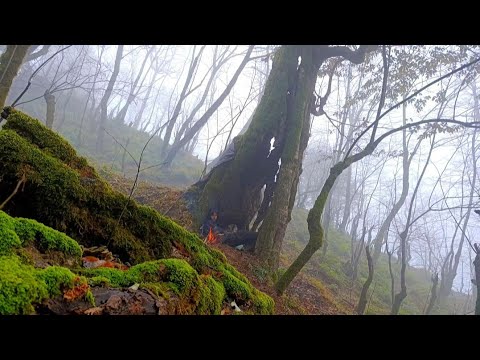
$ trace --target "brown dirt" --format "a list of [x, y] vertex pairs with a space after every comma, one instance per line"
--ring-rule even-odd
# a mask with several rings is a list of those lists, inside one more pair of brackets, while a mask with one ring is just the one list
[[210, 245], [216, 248], [224, 253], [230, 263], [238, 270], [247, 277], [256, 288], [264, 292], [273, 298], [275, 302], [275, 314], [280, 315], [331, 315], [348, 314], [349, 312], [334, 302], [334, 296], [328, 292], [328, 288], [321, 291], [311, 282], [307, 276], [299, 274], [294, 280], [283, 296], [277, 295], [273, 287], [273, 282], [264, 275], [262, 277], [262, 267], [257, 258], [251, 253], [237, 250], [229, 246], [221, 244]]
[[[139, 181], [132, 197], [137, 201], [142, 204], [151, 206], [161, 214], [170, 218], [190, 231], [195, 231], [191, 216], [184, 202], [181, 198], [185, 190], [162, 186], [158, 184], [146, 181]], [[114, 189], [128, 196], [133, 185], [133, 180], [116, 175], [101, 173]]]

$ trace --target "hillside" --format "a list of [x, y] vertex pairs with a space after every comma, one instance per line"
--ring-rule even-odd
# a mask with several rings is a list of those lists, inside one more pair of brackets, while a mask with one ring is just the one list
[[[111, 188], [97, 173], [65, 140], [22, 112], [11, 110], [8, 120], [0, 131], [0, 192], [4, 211], [0, 212], [0, 314], [58, 313], [127, 314], [218, 314], [232, 311], [230, 303], [234, 301], [243, 312], [249, 314], [272, 314], [274, 307], [272, 299], [252, 286], [250, 282], [230, 264], [222, 253], [208, 247], [195, 235], [149, 207], [141, 205]], [[110, 254], [105, 260], [88, 255], [94, 249], [103, 249], [102, 254]]]
[[[68, 101], [68, 107], [64, 105], [65, 100], [61, 97], [58, 102], [53, 130], [57, 132], [72, 144], [78, 153], [99, 168], [103, 167], [123, 174], [128, 177], [135, 177], [137, 170], [137, 166], [131, 157], [124, 150], [119, 143], [123, 145], [138, 162], [143, 148], [149, 139], [151, 134], [140, 131], [125, 124], [113, 123], [112, 120], [108, 120], [105, 127], [109, 134], [104, 133], [104, 150], [100, 153], [96, 151], [96, 144], [97, 134], [96, 125], [90, 121], [91, 115], [87, 110], [84, 116], [84, 99], [74, 92]], [[204, 162], [184, 151], [180, 151], [169, 168], [161, 168], [159, 161], [160, 149], [163, 143], [161, 137], [155, 136], [149, 143], [144, 153], [141, 168], [140, 179], [152, 181], [174, 187], [186, 187], [198, 180], [203, 170]], [[21, 105], [20, 109], [45, 124], [46, 104], [37, 88], [31, 88], [28, 93], [28, 98], [41, 97], [37, 100]], [[13, 98], [17, 93], [13, 92], [9, 98]]]
[[[360, 264], [357, 280], [353, 282], [345, 273], [344, 265], [349, 259], [351, 239], [334, 230], [330, 234], [329, 248], [324, 259], [319, 251], [294, 281], [283, 297], [278, 297], [273, 289], [273, 282], [267, 276], [265, 271], [252, 254], [234, 249], [228, 246], [220, 244], [213, 246], [223, 252], [229, 261], [247, 277], [255, 286], [275, 299], [275, 314], [354, 314], [360, 292], [368, 274], [367, 264], [363, 254]], [[152, 206], [162, 213], [166, 213], [179, 223], [193, 231], [192, 222], [186, 206], [179, 200], [182, 193], [151, 182], [141, 182], [134, 196], [137, 201]], [[400, 314], [424, 314], [431, 288], [431, 276], [423, 269], [409, 267], [406, 272], [408, 295], [401, 308]], [[375, 269], [374, 279], [369, 291], [369, 302], [365, 314], [389, 314], [391, 307], [391, 283], [387, 256], [382, 254]], [[304, 209], [294, 208], [292, 215], [292, 220], [288, 226], [281, 257], [281, 266], [286, 267], [294, 260], [308, 240], [308, 233], [306, 220], [308, 212]], [[454, 293], [443, 304], [434, 306], [432, 314], [465, 314], [473, 306], [472, 299], [463, 294]], [[106, 178], [113, 187], [127, 195], [130, 191], [131, 181], [112, 173], [105, 173]], [[399, 272], [399, 264], [393, 259], [393, 270], [397, 280]]]
[[[360, 264], [357, 280], [352, 284], [351, 279], [345, 274], [344, 265], [349, 259], [351, 243], [350, 238], [334, 230], [330, 233], [328, 251], [323, 259], [320, 252], [314, 255], [303, 271], [304, 275], [312, 279], [314, 285], [320, 280], [320, 288], [328, 288], [336, 300], [353, 310], [356, 306], [361, 289], [368, 275], [368, 270], [364, 251]], [[423, 314], [427, 305], [431, 289], [431, 275], [423, 268], [408, 267], [406, 273], [406, 279], [408, 296], [404, 301], [400, 310], [400, 314]], [[391, 282], [388, 267], [388, 259], [385, 254], [381, 254], [376, 267], [372, 284], [368, 295], [370, 299], [366, 314], [389, 314], [391, 307]], [[298, 255], [308, 240], [308, 233], [306, 220], [308, 212], [303, 209], [294, 209], [291, 222], [288, 227], [282, 254], [283, 260], [289, 263]], [[461, 314], [468, 313], [474, 305], [471, 298], [467, 299], [467, 295], [454, 292], [443, 304], [434, 306], [432, 314]], [[394, 257], [392, 266], [397, 286], [399, 282], [400, 265]], [[395, 293], [400, 290], [396, 287]]]

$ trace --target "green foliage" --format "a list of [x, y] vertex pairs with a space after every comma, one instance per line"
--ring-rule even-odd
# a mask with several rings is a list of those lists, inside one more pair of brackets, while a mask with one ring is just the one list
[[86, 292], [85, 296], [85, 300], [92, 306], [94, 306], [96, 305], [95, 300], [95, 298], [93, 294], [90, 289]]
[[[72, 146], [60, 136], [51, 131], [45, 127], [38, 121], [18, 111], [11, 111], [7, 122], [4, 126], [4, 130], [12, 130], [29, 142], [34, 144], [45, 153], [59, 159], [66, 164], [75, 169], [81, 170], [87, 167], [87, 162], [85, 158], [78, 157]], [[94, 172], [94, 168], [89, 168], [90, 171]]]
[[198, 286], [199, 281], [197, 272], [184, 260], [176, 259], [166, 259], [158, 261], [165, 265], [166, 271], [166, 280], [175, 284], [181, 293], [189, 292], [193, 286]]

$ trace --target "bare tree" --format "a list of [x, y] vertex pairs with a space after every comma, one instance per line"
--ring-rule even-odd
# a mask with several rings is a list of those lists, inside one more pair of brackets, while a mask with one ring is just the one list
[[108, 83], [107, 88], [101, 100], [99, 105], [100, 119], [98, 127], [97, 140], [96, 144], [97, 152], [101, 152], [103, 150], [104, 132], [102, 129], [104, 128], [107, 117], [107, 107], [109, 99], [112, 94], [113, 88], [120, 70], [120, 66], [124, 45], [118, 45], [116, 55], [114, 68], [111, 76]]
[[368, 266], [369, 274], [368, 272], [368, 277], [362, 288], [361, 294], [359, 300], [356, 311], [357, 311], [357, 314], [362, 315], [364, 314], [365, 309], [367, 302], [367, 293], [370, 285], [373, 279], [374, 271], [374, 266], [371, 255], [370, 256], [370, 251], [368, 246], [365, 247]]
[[0, 109], [3, 109], [6, 100], [12, 84], [15, 77], [16, 77], [30, 46], [31, 45], [7, 45], [6, 51], [1, 55], [0, 60]]

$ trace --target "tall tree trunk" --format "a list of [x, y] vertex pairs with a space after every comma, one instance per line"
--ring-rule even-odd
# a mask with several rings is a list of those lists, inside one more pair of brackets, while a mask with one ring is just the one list
[[120, 70], [120, 65], [122, 58], [123, 49], [124, 45], [119, 45], [117, 48], [115, 63], [114, 68], [105, 92], [103, 96], [99, 105], [100, 114], [100, 118], [97, 135], [96, 149], [99, 154], [103, 151], [104, 136], [104, 132], [103, 128], [105, 124], [107, 117], [107, 108], [108, 102], [113, 91], [113, 88]]
[[50, 129], [52, 129], [55, 116], [55, 112], [56, 100], [54, 95], [48, 92], [50, 91], [46, 90], [44, 94], [44, 98], [46, 102], [47, 107], [46, 110], [46, 127]]
[[[278, 253], [281, 245], [283, 229], [277, 230], [271, 225], [279, 222], [271, 216], [277, 212], [288, 223], [290, 211], [293, 206], [301, 165], [294, 162], [302, 160], [304, 143], [309, 139], [304, 135], [309, 127], [304, 125], [307, 118], [305, 110], [312, 100], [313, 90], [319, 67], [327, 58], [342, 56], [356, 63], [361, 63], [370, 47], [362, 46], [355, 52], [345, 47], [313, 46], [293, 46], [287, 45], [279, 48], [274, 55], [272, 70], [266, 84], [264, 96], [256, 109], [252, 118], [252, 122], [245, 134], [237, 137], [235, 143], [235, 153], [232, 160], [225, 162], [214, 168], [206, 179], [195, 184], [183, 195], [198, 221], [207, 214], [208, 207], [213, 205], [223, 212], [223, 223], [228, 224], [237, 224], [239, 228], [248, 228], [260, 205], [260, 193], [268, 177], [277, 172], [279, 160], [281, 156], [281, 167], [277, 179], [277, 188], [273, 196], [272, 204], [262, 225], [257, 243], [257, 250], [266, 264], [271, 266], [278, 262]], [[320, 197], [325, 200], [338, 175], [357, 159], [356, 155], [333, 167], [334, 176], [329, 178]], [[312, 247], [312, 234], [307, 249], [315, 248], [312, 253], [320, 246], [322, 239], [317, 242], [317, 234], [315, 233]], [[325, 204], [323, 200], [320, 213], [316, 212], [319, 228], [321, 213]], [[275, 151], [270, 152], [270, 143], [273, 138]], [[273, 233], [266, 234], [268, 226]], [[293, 277], [283, 284], [287, 286]], [[287, 279], [292, 273], [287, 270]], [[309, 230], [313, 224], [309, 220]], [[266, 244], [272, 244], [270, 250]], [[360, 157], [369, 152], [362, 152]], [[315, 78], [309, 80], [309, 75]]]
[[351, 203], [353, 199], [351, 199], [351, 185], [352, 169], [353, 168], [349, 167], [346, 173], [345, 179], [346, 183], [345, 201], [344, 206], [343, 218], [339, 228], [339, 230], [345, 233], [346, 233], [346, 228], [348, 220], [349, 220], [351, 207]]
[[0, 112], [4, 108], [7, 97], [14, 79], [18, 73], [26, 55], [30, 45], [8, 45], [5, 51], [0, 58]]
[[[153, 45], [149, 50], [145, 56], [138, 74], [135, 80], [130, 89], [130, 91], [126, 102], [116, 116], [114, 120], [119, 123], [123, 125], [128, 109], [131, 104], [135, 99], [137, 95], [138, 91], [136, 93], [138, 83], [140, 79], [147, 61], [150, 55], [154, 49]], [[141, 81], [140, 88], [143, 84], [143, 80]], [[146, 75], [148, 74], [149, 68]]]
[[268, 212], [259, 231], [256, 247], [256, 253], [272, 272], [278, 268], [281, 248], [287, 225], [291, 219], [291, 212], [293, 207], [299, 179], [304, 152], [308, 142], [309, 134], [311, 101], [320, 64], [313, 54], [313, 47], [305, 47], [300, 50], [301, 62], [287, 94], [286, 133], [281, 156], [281, 164], [275, 187], [275, 192]]
[[358, 315], [363, 315], [364, 313], [367, 302], [367, 293], [373, 279], [374, 271], [374, 266], [372, 258], [370, 254], [370, 251], [368, 246], [365, 247], [368, 266], [369, 274], [368, 272], [368, 277], [362, 288], [361, 294], [359, 300], [358, 305], [356, 310]]
[[[448, 267], [440, 287], [440, 296], [442, 299], [447, 297], [451, 292], [454, 280], [457, 274], [458, 267], [460, 260], [468, 224], [470, 218], [477, 180], [477, 168], [476, 145], [476, 139], [477, 129], [474, 129], [472, 136], [471, 148], [471, 152], [473, 171], [468, 206], [461, 231], [461, 237], [454, 259], [453, 265]], [[480, 108], [475, 85], [473, 86], [474, 110], [475, 122], [480, 118], [479, 112]]]
[[265, 88], [265, 92], [252, 117], [251, 123], [244, 134], [238, 136], [233, 139], [235, 155], [231, 161], [225, 162], [212, 169], [206, 182], [202, 181], [193, 185], [185, 195], [187, 202], [192, 205], [192, 209], [197, 221], [201, 222], [210, 207], [216, 207], [220, 212], [221, 216], [220, 220], [225, 224], [236, 224], [239, 229], [247, 229], [259, 207], [260, 192], [268, 177], [275, 175], [278, 170], [279, 152], [281, 147], [270, 154], [270, 140], [275, 137], [275, 147], [280, 146], [279, 131], [286, 115], [286, 100], [289, 87], [289, 80], [295, 76], [298, 59], [297, 51], [295, 46], [283, 46], [277, 51], [273, 60], [273, 66]]
[[480, 315], [480, 283], [479, 285], [480, 279], [480, 246], [477, 245], [479, 244], [474, 244], [475, 251], [476, 255], [474, 261], [473, 261], [475, 273], [475, 279], [474, 284], [476, 288], [476, 298], [475, 315]]
[[401, 305], [403, 301], [407, 296], [406, 278], [405, 274], [407, 265], [407, 241], [410, 228], [412, 224], [411, 221], [413, 214], [414, 203], [418, 192], [419, 187], [431, 158], [435, 143], [436, 133], [434, 133], [431, 142], [431, 146], [424, 166], [416, 185], [411, 198], [407, 217], [406, 222], [405, 228], [400, 234], [401, 264], [400, 283], [401, 291], [395, 295], [394, 300], [392, 307], [391, 314], [393, 315], [397, 315], [399, 311]]
[[437, 288], [439, 279], [438, 277], [438, 273], [436, 273], [432, 278], [432, 285], [431, 296], [428, 307], [427, 308], [425, 312], [426, 315], [429, 315], [431, 312], [436, 301], [437, 297]]
[[[402, 189], [400, 197], [391, 210], [384, 221], [374, 240], [374, 247], [373, 260], [375, 265], [379, 257], [387, 229], [389, 229], [390, 225], [397, 214], [405, 202], [408, 194], [409, 188], [409, 171], [411, 162], [414, 155], [415, 151], [409, 156], [406, 137], [406, 130], [403, 131], [402, 144], [403, 152], [402, 156], [403, 160]], [[407, 124], [406, 123], [406, 104], [403, 104], [403, 125]]]

